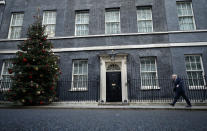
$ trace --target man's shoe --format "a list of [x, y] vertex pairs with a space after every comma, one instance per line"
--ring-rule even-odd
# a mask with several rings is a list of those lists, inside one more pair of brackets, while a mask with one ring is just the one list
[[188, 105], [185, 107], [189, 108], [193, 106], [192, 105]]
[[172, 103], [168, 104], [174, 107], [174, 104]]

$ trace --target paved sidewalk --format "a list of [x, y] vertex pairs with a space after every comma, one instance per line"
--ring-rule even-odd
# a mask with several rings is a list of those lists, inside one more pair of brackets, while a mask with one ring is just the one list
[[24, 106], [16, 105], [9, 103], [0, 103], [0, 108], [8, 108], [33, 109], [138, 109], [161, 110], [206, 110], [207, 112], [207, 103], [200, 103], [192, 104], [194, 105], [190, 108], [184, 107], [187, 105], [184, 103], [178, 103], [173, 107], [171, 106], [167, 103], [140, 103], [122, 104], [112, 104], [114, 103], [107, 104], [89, 103], [79, 103], [61, 102], [56, 102], [49, 105], [39, 106]]

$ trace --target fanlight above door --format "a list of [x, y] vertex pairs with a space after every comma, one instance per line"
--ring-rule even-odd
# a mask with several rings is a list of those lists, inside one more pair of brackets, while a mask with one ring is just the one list
[[120, 71], [121, 70], [120, 66], [114, 63], [110, 64], [107, 68], [107, 71]]

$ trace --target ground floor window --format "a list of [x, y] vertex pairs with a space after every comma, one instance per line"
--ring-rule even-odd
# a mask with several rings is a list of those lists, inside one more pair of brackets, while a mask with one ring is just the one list
[[156, 57], [144, 57], [140, 58], [141, 65], [139, 66], [141, 66], [140, 70], [141, 74], [141, 88], [144, 89], [159, 89], [158, 84], [158, 79], [157, 70]]
[[186, 70], [188, 78], [189, 87], [192, 88], [198, 89], [204, 87], [205, 83], [204, 77], [204, 73], [202, 59], [201, 55], [187, 55], [185, 56]]
[[0, 80], [0, 88], [4, 90], [6, 90], [10, 88], [11, 87], [11, 83], [12, 79], [11, 81], [11, 75], [13, 74], [9, 74], [8, 69], [12, 67], [13, 65], [11, 60], [4, 60], [3, 64], [2, 69]]
[[73, 69], [72, 73], [73, 71], [72, 78], [72, 86], [71, 90], [74, 91], [83, 91], [87, 90], [88, 82], [88, 61], [86, 60], [73, 60]]

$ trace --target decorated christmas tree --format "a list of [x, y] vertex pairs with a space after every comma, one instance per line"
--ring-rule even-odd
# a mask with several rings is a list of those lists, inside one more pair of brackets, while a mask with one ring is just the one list
[[39, 17], [35, 17], [35, 22], [28, 28], [28, 32], [27, 34], [28, 38], [18, 46], [19, 51], [16, 53], [16, 57], [13, 60], [13, 67], [9, 71], [10, 74], [14, 74], [12, 78], [12, 86], [8, 93], [8, 100], [15, 102], [20, 102], [25, 105], [38, 105], [51, 103], [55, 98], [56, 94], [57, 82], [60, 72], [58, 64], [58, 56], [55, 55], [52, 50], [53, 46], [51, 42], [47, 39], [47, 35], [45, 35], [45, 27], [43, 26]]

